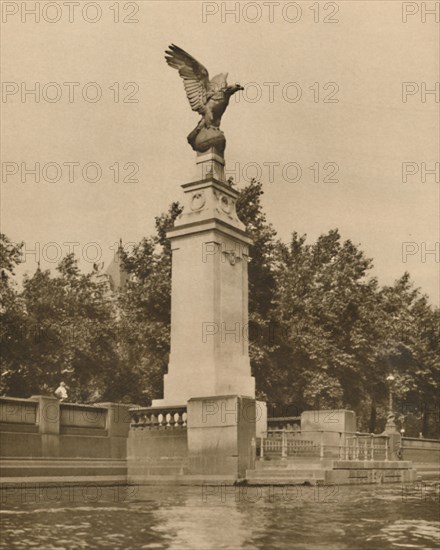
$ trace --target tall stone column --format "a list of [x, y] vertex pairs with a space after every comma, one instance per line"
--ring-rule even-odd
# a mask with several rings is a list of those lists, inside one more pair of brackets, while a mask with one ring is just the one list
[[224, 159], [215, 152], [215, 148], [197, 156], [198, 177], [195, 181], [182, 185], [185, 194], [184, 211], [167, 236], [171, 240], [172, 256], [171, 348], [168, 372], [164, 379], [164, 399], [153, 401], [153, 406], [166, 406], [185, 405], [192, 398], [235, 395], [255, 398], [255, 382], [251, 374], [248, 347], [248, 268], [250, 239], [236, 213], [236, 203], [239, 193], [224, 179]]
[[248, 346], [248, 268], [250, 239], [236, 213], [236, 204], [239, 194], [224, 178], [224, 159], [214, 150], [196, 156], [198, 173], [195, 180], [182, 186], [185, 195], [184, 210], [167, 236], [171, 240], [172, 256], [171, 347], [168, 372], [164, 378], [164, 399], [153, 401], [153, 407], [187, 406], [187, 450], [189, 475], [208, 481], [215, 479], [233, 483], [245, 477], [246, 470], [253, 467], [255, 450], [256, 419], [255, 382], [251, 374]]

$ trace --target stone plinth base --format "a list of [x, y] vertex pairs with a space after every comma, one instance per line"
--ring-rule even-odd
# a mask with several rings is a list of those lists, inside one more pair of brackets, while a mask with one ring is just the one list
[[131, 430], [129, 434], [127, 446], [127, 456], [129, 460], [138, 460], [163, 459], [181, 457], [187, 456], [187, 430], [184, 428], [170, 429], [162, 428], [164, 429], [139, 429]]
[[301, 414], [301, 432], [304, 438], [314, 442], [318, 444], [322, 443], [327, 446], [334, 446], [337, 452], [338, 445], [344, 445], [347, 443], [346, 438], [354, 435], [356, 431], [356, 416], [353, 411], [345, 410], [314, 410], [310, 411], [306, 411]]
[[268, 429], [268, 420], [267, 403], [264, 401], [260, 401], [256, 400], [256, 437], [258, 438], [265, 437]]
[[225, 177], [224, 173], [225, 167], [225, 162], [223, 157], [213, 148], [204, 153], [197, 153], [197, 158], [196, 163], [197, 167], [197, 171], [194, 175], [194, 181], [205, 180], [208, 178], [214, 178], [220, 181], [225, 182]]
[[417, 473], [410, 461], [388, 461], [378, 460], [370, 461], [354, 460], [350, 461], [340, 460], [311, 460], [300, 463], [295, 460], [281, 460], [261, 461], [256, 462], [256, 470], [247, 470], [247, 485], [327, 485], [331, 486], [392, 483], [405, 483], [417, 481]]
[[246, 470], [254, 468], [256, 425], [256, 404], [255, 399], [241, 396], [217, 396], [206, 398], [193, 398], [188, 401], [188, 473], [194, 475], [225, 475], [241, 479], [245, 478]]
[[397, 483], [412, 482], [416, 480], [417, 476], [417, 472], [413, 467], [411, 462], [407, 461], [341, 461], [334, 462], [332, 471], [328, 472], [326, 476], [326, 482], [338, 484], [350, 484], [391, 483]]

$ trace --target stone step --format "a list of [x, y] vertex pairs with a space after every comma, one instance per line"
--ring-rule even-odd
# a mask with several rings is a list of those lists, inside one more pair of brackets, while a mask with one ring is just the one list
[[39, 487], [49, 486], [50, 487], [58, 484], [63, 487], [70, 485], [88, 485], [92, 483], [100, 486], [109, 485], [111, 486], [116, 485], [127, 485], [127, 475], [103, 475], [95, 476], [61, 475], [59, 476], [52, 475], [48, 476], [39, 476], [13, 477], [0, 478], [0, 487], [7, 487], [17, 483], [22, 487], [28, 484], [35, 484]]
[[140, 485], [177, 485], [200, 486], [212, 485], [215, 491], [217, 490], [219, 484], [233, 486], [237, 484], [237, 480], [235, 475], [213, 475], [203, 474], [195, 475], [193, 474], [177, 475], [134, 475], [129, 474], [127, 479], [129, 484]]
[[113, 476], [119, 477], [126, 476], [127, 470], [127, 466], [126, 461], [116, 460], [110, 460], [94, 461], [86, 459], [65, 460], [56, 458], [43, 460], [41, 459], [30, 460], [10, 459], [0, 461], [0, 474], [2, 479], [6, 480], [22, 478], [44, 478], [65, 476], [71, 478], [78, 476], [80, 477]]
[[263, 470], [247, 470], [247, 477], [252, 479], [257, 478], [265, 479], [268, 478], [280, 478], [284, 479], [295, 478], [302, 478], [325, 479], [325, 470], [322, 469], [318, 470], [310, 469], [306, 470], [280, 469], [267, 469]]
[[417, 473], [419, 477], [423, 480], [433, 480], [440, 479], [440, 470], [420, 470], [416, 468]]
[[436, 463], [413, 463], [414, 468], [418, 470], [419, 471], [427, 471], [440, 470], [440, 464]]
[[188, 473], [188, 468], [180, 466], [140, 466], [136, 467], [128, 467], [128, 475], [131, 476], [173, 476], [184, 475]]
[[83, 464], [98, 466], [123, 466], [127, 463], [125, 459], [90, 458], [68, 458], [50, 457], [43, 458], [39, 457], [35, 458], [29, 457], [21, 457], [17, 458], [0, 458], [0, 468], [10, 466], [14, 466], [23, 464], [29, 467], [36, 466], [43, 466], [48, 464], [53, 465], [85, 465]]
[[185, 464], [188, 462], [188, 458], [184, 456], [178, 456], [176, 457], [168, 457], [146, 458], [139, 458], [135, 459], [131, 457], [128, 457], [127, 462], [135, 464], [140, 463], [138, 464], [158, 465], [156, 464], [165, 465]]
[[282, 470], [314, 470], [331, 469], [332, 465], [330, 464], [288, 464], [275, 464], [271, 462], [261, 463], [256, 462], [255, 465], [255, 470], [275, 470], [273, 469]]
[[126, 467], [118, 467], [114, 468], [103, 466], [105, 467], [85, 467], [81, 466], [75, 467], [68, 466], [56, 467], [47, 466], [41, 467], [2, 467], [0, 470], [0, 474], [3, 479], [11, 477], [26, 477], [31, 476], [35, 477], [40, 476], [59, 476], [63, 475], [68, 476], [84, 476], [115, 475], [126, 475], [127, 469]]
[[325, 481], [324, 478], [304, 477], [259, 477], [257, 476], [253, 477], [249, 477], [249, 471], [247, 474], [247, 485], [283, 485], [281, 486], [290, 485], [315, 485], [324, 484]]
[[279, 469], [297, 470], [306, 469], [310, 469], [319, 470], [323, 468], [327, 469], [331, 469], [333, 465], [333, 460], [329, 460], [302, 462], [291, 460], [290, 459], [284, 460], [262, 460], [256, 461], [255, 465], [255, 469], [259, 470], [272, 469], [276, 468]]

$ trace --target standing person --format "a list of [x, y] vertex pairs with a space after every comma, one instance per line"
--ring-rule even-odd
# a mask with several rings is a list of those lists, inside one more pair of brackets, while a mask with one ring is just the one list
[[60, 382], [60, 384], [58, 388], [56, 389], [54, 393], [57, 398], [61, 401], [62, 401], [66, 400], [68, 396], [67, 391], [67, 387], [65, 383], [64, 382]]

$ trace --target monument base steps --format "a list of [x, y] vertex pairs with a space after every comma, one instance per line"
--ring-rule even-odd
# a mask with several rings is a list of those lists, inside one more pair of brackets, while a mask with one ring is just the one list
[[297, 461], [288, 459], [282, 460], [257, 461], [255, 470], [249, 470], [245, 473], [249, 485], [277, 485], [281, 484], [290, 485], [308, 484], [312, 485], [323, 484], [348, 485], [392, 483], [401, 483], [417, 481], [417, 471], [412, 467], [412, 463], [407, 461], [349, 461], [324, 459], [323, 461], [315, 460], [302, 464]]
[[6, 485], [14, 483], [35, 483], [41, 486], [45, 484], [53, 485], [57, 483], [64, 484], [86, 484], [91, 483], [99, 485], [125, 485], [127, 481], [127, 465], [126, 460], [106, 459], [37, 459], [9, 458], [0, 460], [1, 485]]

